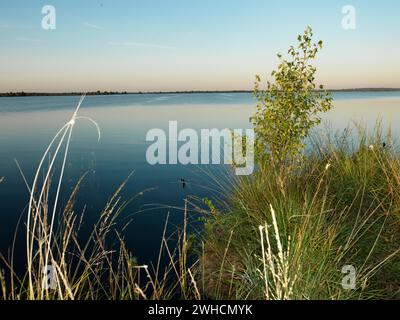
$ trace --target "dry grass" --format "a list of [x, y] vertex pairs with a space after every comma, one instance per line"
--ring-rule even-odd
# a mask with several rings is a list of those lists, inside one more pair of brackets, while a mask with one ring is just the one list
[[[199, 299], [200, 295], [194, 272], [195, 266], [187, 267], [188, 244], [187, 237], [187, 205], [185, 201], [183, 230], [178, 232], [176, 246], [172, 249], [165, 227], [160, 248], [160, 255], [156, 266], [139, 265], [126, 247], [122, 233], [117, 229], [117, 221], [128, 202], [121, 197], [121, 191], [129, 178], [122, 183], [109, 200], [93, 225], [88, 238], [80, 234], [84, 219], [84, 212], [77, 214], [74, 209], [75, 200], [86, 174], [79, 180], [71, 194], [65, 207], [61, 210], [58, 203], [72, 132], [77, 120], [86, 119], [95, 124], [100, 140], [100, 128], [92, 118], [78, 116], [78, 111], [84, 99], [83, 95], [71, 118], [56, 134], [47, 148], [38, 166], [32, 186], [27, 186], [30, 193], [26, 224], [26, 273], [18, 275], [14, 269], [14, 246], [10, 258], [0, 257], [7, 267], [5, 272], [0, 272], [1, 298], [15, 300], [19, 299], [34, 300], [54, 299], [59, 300], [87, 300], [108, 299], [112, 300], [133, 299], [168, 299], [179, 296], [188, 299]], [[61, 156], [61, 166], [56, 180], [56, 162]], [[161, 266], [162, 255], [167, 255], [169, 264]], [[44, 179], [40, 180], [40, 173], [45, 170]], [[51, 194], [55, 185], [55, 197]], [[45, 164], [47, 158], [49, 163], [46, 169]], [[50, 280], [49, 269], [53, 273]]]

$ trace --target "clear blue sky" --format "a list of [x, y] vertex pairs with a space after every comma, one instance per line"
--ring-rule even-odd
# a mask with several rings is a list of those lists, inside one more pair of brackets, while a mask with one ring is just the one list
[[[0, 4], [0, 91], [16, 91], [125, 90], [129, 91], [168, 90], [205, 90], [252, 89], [254, 74], [269, 75], [277, 63], [276, 52], [283, 52], [296, 41], [296, 36], [308, 25], [312, 26], [318, 39], [324, 40], [325, 46], [317, 62], [318, 70], [318, 81], [332, 88], [369, 87], [400, 87], [400, 45], [399, 41], [400, 21], [400, 1], [394, 0], [298, 1], [240, 0], [85, 0], [48, 0], [44, 1], [2, 0]], [[42, 7], [48, 3], [56, 8], [56, 30], [45, 30], [41, 29]], [[355, 30], [343, 30], [341, 23], [343, 17], [342, 6], [352, 4], [357, 10], [357, 25]]]

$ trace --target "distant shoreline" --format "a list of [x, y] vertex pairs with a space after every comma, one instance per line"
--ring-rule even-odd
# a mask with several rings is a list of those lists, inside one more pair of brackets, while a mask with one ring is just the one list
[[[120, 91], [97, 91], [87, 92], [86, 95], [94, 96], [113, 95], [127, 95], [154, 94], [202, 94], [225, 93], [251, 93], [254, 91], [246, 90], [236, 90], [214, 91], [210, 91], [204, 90], [206, 91], [148, 91], [144, 92], [140, 91], [136, 92]], [[0, 93], [0, 97], [22, 97], [45, 96], [78, 96], [83, 94], [80, 92], [26, 92], [23, 91], [19, 92], [12, 92]], [[400, 91], [400, 88], [354, 88], [352, 89], [344, 89], [326, 90], [329, 92], [389, 92]]]

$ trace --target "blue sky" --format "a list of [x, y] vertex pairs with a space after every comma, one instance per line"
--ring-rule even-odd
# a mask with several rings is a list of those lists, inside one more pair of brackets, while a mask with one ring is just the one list
[[[251, 89], [255, 74], [268, 75], [277, 66], [276, 52], [285, 52], [290, 45], [295, 43], [297, 35], [308, 25], [312, 26], [317, 40], [322, 39], [325, 45], [317, 62], [318, 70], [318, 81], [331, 88], [374, 87], [400, 87], [400, 45], [399, 41], [400, 19], [400, 1], [394, 0], [315, 1], [223, 0], [149, 0], [145, 1], [127, 0], [48, 0], [44, 1], [2, 0], [0, 4], [0, 91], [17, 91], [125, 90], [129, 91], [178, 90], [214, 90]], [[44, 5], [53, 5], [56, 10], [56, 30], [44, 30], [41, 26], [42, 15], [41, 10]], [[356, 30], [346, 30], [342, 28], [342, 7], [349, 4], [356, 8]]]

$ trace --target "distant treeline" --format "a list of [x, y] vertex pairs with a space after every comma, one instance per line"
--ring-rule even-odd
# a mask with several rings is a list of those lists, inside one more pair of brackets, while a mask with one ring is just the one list
[[[100, 90], [96, 91], [86, 92], [86, 95], [115, 95], [138, 94], [183, 94], [206, 93], [251, 93], [254, 91], [246, 90], [239, 90], [217, 91], [150, 91], [144, 92], [140, 91], [136, 92], [118, 91], [101, 91]], [[20, 92], [12, 92], [0, 93], [0, 97], [13, 97], [36, 96], [77, 96], [82, 95], [82, 92], [62, 92], [58, 93], [44, 92], [26, 92], [22, 91]], [[353, 88], [351, 89], [345, 89], [327, 90], [330, 92], [377, 92], [400, 91], [400, 88]]]
[[[0, 97], [13, 97], [34, 96], [69, 96], [82, 95], [82, 92], [62, 92], [58, 93], [42, 92], [26, 92], [22, 91], [20, 92], [12, 92], [0, 93]], [[123, 92], [113, 91], [94, 91], [92, 92], [86, 92], [86, 95], [105, 95], [128, 94], [127, 90]]]

